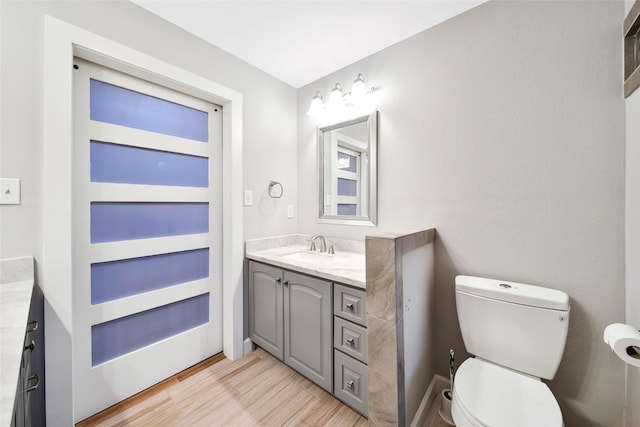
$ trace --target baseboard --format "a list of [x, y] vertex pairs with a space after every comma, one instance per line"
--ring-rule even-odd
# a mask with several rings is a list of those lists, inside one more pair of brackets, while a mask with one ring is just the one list
[[428, 411], [434, 401], [443, 389], [448, 388], [450, 384], [448, 379], [440, 375], [436, 374], [432, 379], [428, 387], [410, 426], [411, 427], [422, 427], [425, 423]]
[[245, 355], [253, 351], [253, 344], [249, 337], [244, 340], [243, 347], [243, 355]]

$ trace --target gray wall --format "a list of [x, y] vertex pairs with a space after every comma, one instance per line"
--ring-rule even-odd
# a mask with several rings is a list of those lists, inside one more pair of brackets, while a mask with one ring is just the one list
[[[640, 121], [640, 90], [636, 90], [631, 96], [626, 99], [626, 177], [625, 184], [626, 196], [625, 261], [626, 305], [626, 320], [623, 322], [640, 329], [640, 265], [638, 261], [640, 257]], [[640, 368], [626, 365], [626, 426], [631, 427], [640, 425], [640, 376]], [[626, 0], [625, 5], [625, 15], [633, 5], [634, 1]], [[618, 360], [616, 364], [622, 364]]]
[[622, 426], [624, 369], [601, 340], [605, 325], [624, 319], [624, 195], [625, 115], [621, 87], [622, 60], [620, 35], [623, 12], [623, 2], [489, 2], [298, 90], [298, 170], [315, 170], [314, 120], [304, 114], [316, 89], [326, 94], [337, 81], [348, 87], [360, 71], [369, 83], [381, 88], [374, 95], [379, 112], [379, 225], [377, 229], [317, 224], [317, 180], [311, 172], [298, 174], [299, 232], [359, 239], [372, 232], [398, 230], [413, 227], [436, 227], [436, 309], [435, 372], [447, 376], [448, 348], [454, 348], [460, 362], [465, 354], [455, 314], [454, 276], [461, 273], [525, 282], [562, 290], [571, 296], [571, 317], [568, 341], [560, 369], [550, 387], [559, 400], [567, 426]]
[[[42, 250], [41, 226], [42, 210], [42, 154], [42, 91], [43, 15], [48, 14], [175, 65], [243, 93], [244, 188], [254, 190], [255, 206], [244, 208], [244, 233], [247, 238], [293, 233], [297, 230], [297, 219], [286, 219], [286, 204], [296, 204], [296, 90], [289, 86], [231, 55], [191, 35], [128, 1], [76, 1], [18, 2], [2, 0], [0, 4], [1, 58], [1, 93], [0, 176], [22, 179], [22, 204], [18, 206], [0, 206], [0, 258], [27, 255], [33, 255], [40, 261]], [[261, 202], [271, 178], [281, 181], [285, 190], [282, 199]]]

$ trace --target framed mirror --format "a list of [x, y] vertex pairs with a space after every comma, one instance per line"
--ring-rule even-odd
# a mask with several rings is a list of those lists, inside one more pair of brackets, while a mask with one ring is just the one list
[[319, 222], [350, 225], [363, 225], [374, 226], [377, 222], [377, 122], [378, 114], [376, 110], [373, 113], [344, 122], [317, 128], [319, 199]]

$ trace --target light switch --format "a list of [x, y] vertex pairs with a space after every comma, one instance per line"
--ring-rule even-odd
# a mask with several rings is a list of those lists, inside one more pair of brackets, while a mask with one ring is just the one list
[[20, 179], [14, 178], [0, 178], [0, 204], [4, 204], [6, 205], [10, 204], [19, 205], [20, 203]]
[[252, 206], [253, 204], [253, 191], [249, 190], [245, 190], [244, 193], [244, 206]]
[[293, 218], [294, 216], [294, 206], [292, 204], [288, 204], [290, 205], [287, 205], [287, 218]]

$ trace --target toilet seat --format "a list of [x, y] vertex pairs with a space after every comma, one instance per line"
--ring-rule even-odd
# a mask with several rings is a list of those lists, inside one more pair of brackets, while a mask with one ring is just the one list
[[558, 403], [547, 385], [538, 379], [508, 369], [477, 358], [468, 358], [459, 368], [455, 377], [452, 408], [454, 421], [457, 426], [520, 427], [563, 427], [562, 415]]

